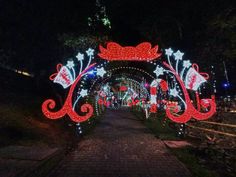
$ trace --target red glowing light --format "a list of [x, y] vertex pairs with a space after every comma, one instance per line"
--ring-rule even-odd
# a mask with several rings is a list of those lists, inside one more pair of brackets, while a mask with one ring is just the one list
[[81, 112], [86, 113], [84, 116], [81, 116], [76, 113], [73, 108], [72, 100], [73, 100], [72, 98], [74, 90], [77, 84], [80, 80], [84, 73], [85, 73], [92, 67], [97, 63], [95, 63], [91, 65], [86, 69], [79, 75], [71, 86], [66, 100], [63, 106], [59, 111], [53, 112], [52, 113], [51, 109], [54, 109], [56, 105], [54, 100], [50, 99], [46, 100], [42, 105], [42, 111], [45, 116], [50, 119], [57, 119], [61, 118], [67, 114], [74, 122], [81, 122], [85, 121], [90, 118], [93, 114], [93, 107], [89, 104], [83, 104], [81, 107]]
[[168, 90], [168, 85], [166, 81], [162, 80], [161, 80], [160, 84], [161, 90], [165, 92], [166, 91]]
[[151, 44], [147, 42], [144, 42], [140, 44], [135, 47], [130, 46], [124, 47], [123, 47], [118, 44], [114, 42], [109, 42], [107, 45], [107, 49], [106, 49], [100, 45], [99, 47], [100, 51], [100, 52], [98, 55], [103, 59], [115, 61], [113, 60], [123, 60], [136, 61], [140, 61], [153, 60], [161, 56], [161, 53], [157, 53], [158, 49], [158, 45], [152, 48]]
[[104, 103], [102, 99], [99, 99], [98, 102], [99, 105], [103, 105], [103, 103]]
[[157, 111], [157, 105], [155, 104], [151, 104], [150, 112], [152, 113], [156, 113]]
[[186, 103], [186, 108], [183, 114], [180, 115], [172, 114], [171, 110], [170, 105], [167, 104], [166, 113], [168, 118], [169, 118], [173, 121], [179, 123], [185, 123], [191, 119], [192, 117], [198, 120], [204, 120], [210, 118], [216, 111], [216, 105], [214, 96], [211, 97], [211, 99], [201, 99], [200, 102], [200, 106], [202, 106], [204, 108], [208, 108], [207, 112], [201, 112], [198, 110], [193, 106], [187, 90], [183, 82], [176, 71], [165, 62], [163, 64], [173, 72], [183, 91]]
[[156, 95], [157, 94], [157, 90], [156, 87], [150, 87], [150, 94], [152, 95]]
[[125, 86], [121, 86], [120, 89], [120, 91], [127, 91], [127, 87]]

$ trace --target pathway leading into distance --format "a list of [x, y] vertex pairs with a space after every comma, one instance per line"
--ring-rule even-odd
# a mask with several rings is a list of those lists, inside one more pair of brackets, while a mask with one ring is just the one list
[[78, 148], [66, 157], [49, 176], [52, 177], [56, 176], [59, 177], [132, 177], [187, 177], [191, 176], [189, 172], [183, 164], [174, 156], [170, 154], [170, 153], [161, 140], [155, 138], [141, 122], [137, 120], [133, 114], [125, 110], [107, 110], [107, 111], [104, 117], [94, 130], [93, 133], [87, 136], [78, 144]]

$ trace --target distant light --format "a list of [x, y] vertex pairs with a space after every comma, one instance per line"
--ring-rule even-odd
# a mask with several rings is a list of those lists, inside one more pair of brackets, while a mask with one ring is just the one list
[[149, 84], [147, 83], [145, 83], [145, 87], [149, 87]]
[[94, 71], [89, 71], [88, 74], [92, 75], [93, 73], [94, 75]]
[[33, 77], [33, 74], [31, 74], [27, 72], [19, 70], [13, 70], [17, 73], [25, 76], [32, 77]]
[[229, 83], [225, 83], [224, 82], [223, 87], [226, 88], [230, 87], [230, 84]]

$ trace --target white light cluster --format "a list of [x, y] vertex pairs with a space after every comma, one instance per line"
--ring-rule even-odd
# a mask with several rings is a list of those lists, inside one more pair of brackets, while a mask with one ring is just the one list
[[158, 78], [160, 75], [163, 75], [165, 70], [161, 67], [158, 65], [157, 64], [156, 70], [155, 68], [154, 72]]
[[80, 97], [84, 97], [88, 95], [88, 93], [87, 89], [82, 89], [79, 94], [82, 96]]
[[98, 68], [97, 71], [97, 76], [99, 76], [103, 77], [104, 75], [105, 73], [106, 75], [106, 72], [103, 67], [102, 68]]
[[182, 58], [184, 54], [185, 53], [183, 53], [178, 50], [177, 52], [173, 54], [175, 58], [175, 60], [182, 60]]

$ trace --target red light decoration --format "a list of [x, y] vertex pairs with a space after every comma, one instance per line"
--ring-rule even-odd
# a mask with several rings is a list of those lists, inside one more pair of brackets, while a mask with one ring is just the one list
[[160, 57], [161, 55], [161, 53], [157, 53], [158, 49], [158, 45], [152, 48], [151, 44], [147, 42], [144, 42], [140, 44], [135, 47], [130, 46], [124, 47], [114, 42], [109, 42], [107, 45], [107, 49], [106, 49], [100, 45], [99, 47], [100, 51], [100, 52], [98, 55], [103, 59], [114, 61], [121, 60], [136, 61], [140, 61], [153, 60]]
[[121, 86], [120, 89], [120, 91], [127, 91], [127, 87], [125, 86]]
[[156, 104], [151, 104], [150, 112], [152, 113], [156, 113], [157, 112], [157, 108]]
[[98, 101], [99, 106], [100, 105], [103, 105], [104, 103], [104, 101], [100, 98]]
[[166, 92], [168, 89], [168, 85], [166, 81], [162, 79], [160, 82], [160, 86], [162, 91]]
[[157, 95], [156, 97], [157, 93], [157, 87], [158, 83], [155, 79], [150, 85], [150, 96], [151, 94], [150, 101], [151, 105], [150, 110], [151, 113], [156, 113], [157, 111]]
[[185, 109], [183, 114], [179, 115], [174, 115], [172, 114], [170, 106], [167, 104], [166, 113], [168, 118], [169, 118], [173, 121], [179, 123], [185, 123], [191, 119], [191, 117], [192, 117], [198, 120], [203, 120], [207, 119], [212, 116], [216, 111], [216, 105], [214, 97], [215, 96], [211, 96], [211, 99], [201, 99], [200, 101], [200, 105], [205, 108], [209, 108], [208, 112], [201, 112], [196, 109], [192, 104], [191, 100], [188, 93], [183, 81], [181, 79], [174, 69], [165, 62], [163, 62], [164, 66], [165, 66], [171, 71], [172, 71], [180, 85], [182, 90], [184, 94], [186, 105], [186, 109]]
[[170, 108], [171, 109], [176, 113], [179, 111], [178, 107], [178, 103], [176, 102], [167, 101], [166, 103], [169, 109]]
[[156, 87], [150, 87], [150, 94], [152, 95], [156, 95], [157, 94], [157, 90]]
[[61, 118], [67, 114], [74, 122], [81, 122], [85, 121], [90, 118], [93, 114], [93, 108], [91, 105], [86, 103], [81, 106], [81, 112], [86, 113], [83, 117], [79, 115], [73, 110], [72, 97], [74, 90], [77, 84], [80, 80], [83, 75], [84, 74], [92, 67], [97, 63], [93, 63], [95, 64], [91, 64], [89, 67], [79, 74], [71, 86], [67, 97], [65, 102], [63, 106], [59, 111], [53, 112], [49, 109], [54, 109], [56, 105], [55, 101], [51, 99], [46, 100], [42, 105], [42, 111], [45, 116], [50, 119], [57, 119]]

